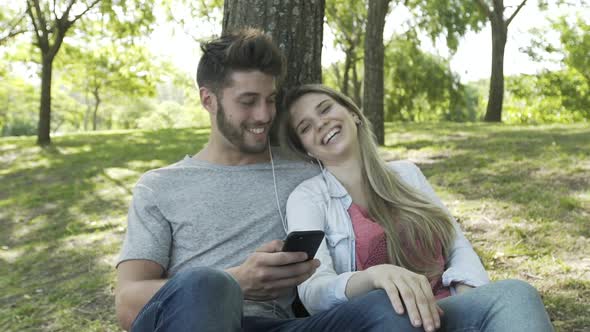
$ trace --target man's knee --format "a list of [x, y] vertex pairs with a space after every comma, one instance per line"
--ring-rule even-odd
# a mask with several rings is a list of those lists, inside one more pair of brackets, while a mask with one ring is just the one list
[[178, 273], [173, 277], [172, 281], [176, 283], [176, 287], [180, 289], [187, 294], [193, 294], [199, 297], [207, 296], [209, 294], [217, 298], [228, 297], [241, 297], [241, 288], [234, 278], [224, 271], [205, 267], [198, 268], [193, 268]]

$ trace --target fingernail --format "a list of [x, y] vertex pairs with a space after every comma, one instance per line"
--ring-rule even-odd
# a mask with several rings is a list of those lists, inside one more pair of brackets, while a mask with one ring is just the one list
[[429, 325], [426, 327], [426, 331], [429, 332], [433, 332], [433, 327]]
[[414, 326], [420, 326], [421, 325], [421, 321], [419, 320], [414, 320]]

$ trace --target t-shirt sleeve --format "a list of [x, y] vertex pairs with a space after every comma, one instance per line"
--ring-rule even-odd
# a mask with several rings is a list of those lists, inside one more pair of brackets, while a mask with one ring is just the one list
[[153, 191], [147, 186], [140, 182], [134, 187], [132, 201], [128, 213], [128, 226], [123, 245], [117, 265], [125, 261], [139, 259], [150, 260], [159, 264], [167, 271], [170, 258], [170, 252], [172, 237], [170, 224], [165, 218], [158, 207]]

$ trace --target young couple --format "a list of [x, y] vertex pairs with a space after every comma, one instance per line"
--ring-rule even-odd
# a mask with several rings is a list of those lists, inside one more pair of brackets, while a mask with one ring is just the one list
[[[117, 267], [116, 312], [122, 328], [134, 331], [530, 331], [553, 331], [537, 290], [522, 281], [510, 280], [491, 283], [472, 247], [417, 167], [407, 160], [387, 164], [379, 158], [367, 119], [347, 97], [320, 85], [297, 86], [284, 97], [285, 113], [280, 120], [281, 146], [300, 157], [299, 161], [289, 160], [270, 147], [268, 134], [276, 115], [276, 87], [284, 73], [284, 58], [271, 39], [257, 30], [247, 29], [223, 36], [204, 45], [196, 76], [202, 104], [211, 116], [211, 131], [208, 143], [201, 151], [176, 163], [144, 174], [134, 188], [126, 235]], [[287, 231], [322, 229], [327, 234], [313, 261], [300, 252], [280, 252]], [[291, 307], [298, 286], [300, 299], [312, 316], [295, 319]]]

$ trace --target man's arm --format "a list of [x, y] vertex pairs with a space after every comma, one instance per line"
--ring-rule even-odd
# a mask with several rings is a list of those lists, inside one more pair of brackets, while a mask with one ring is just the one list
[[115, 298], [116, 314], [119, 322], [122, 328], [128, 331], [137, 315], [145, 305], [166, 282], [168, 280], [162, 278], [164, 271], [161, 265], [149, 260], [128, 260], [119, 264], [117, 268], [117, 286], [115, 292]]
[[[243, 264], [225, 270], [234, 277], [239, 284], [244, 294], [244, 298], [259, 301], [275, 299], [287, 290], [295, 287], [313, 274], [319, 265], [319, 261], [315, 260], [305, 261], [307, 254], [300, 252], [280, 252], [283, 242], [276, 240], [263, 245], [247, 258]], [[162, 266], [150, 260], [129, 260], [120, 263], [117, 269], [118, 278], [116, 292], [116, 313], [120, 324], [125, 330], [129, 330], [133, 322], [143, 307], [168, 280], [163, 278], [164, 270]]]

